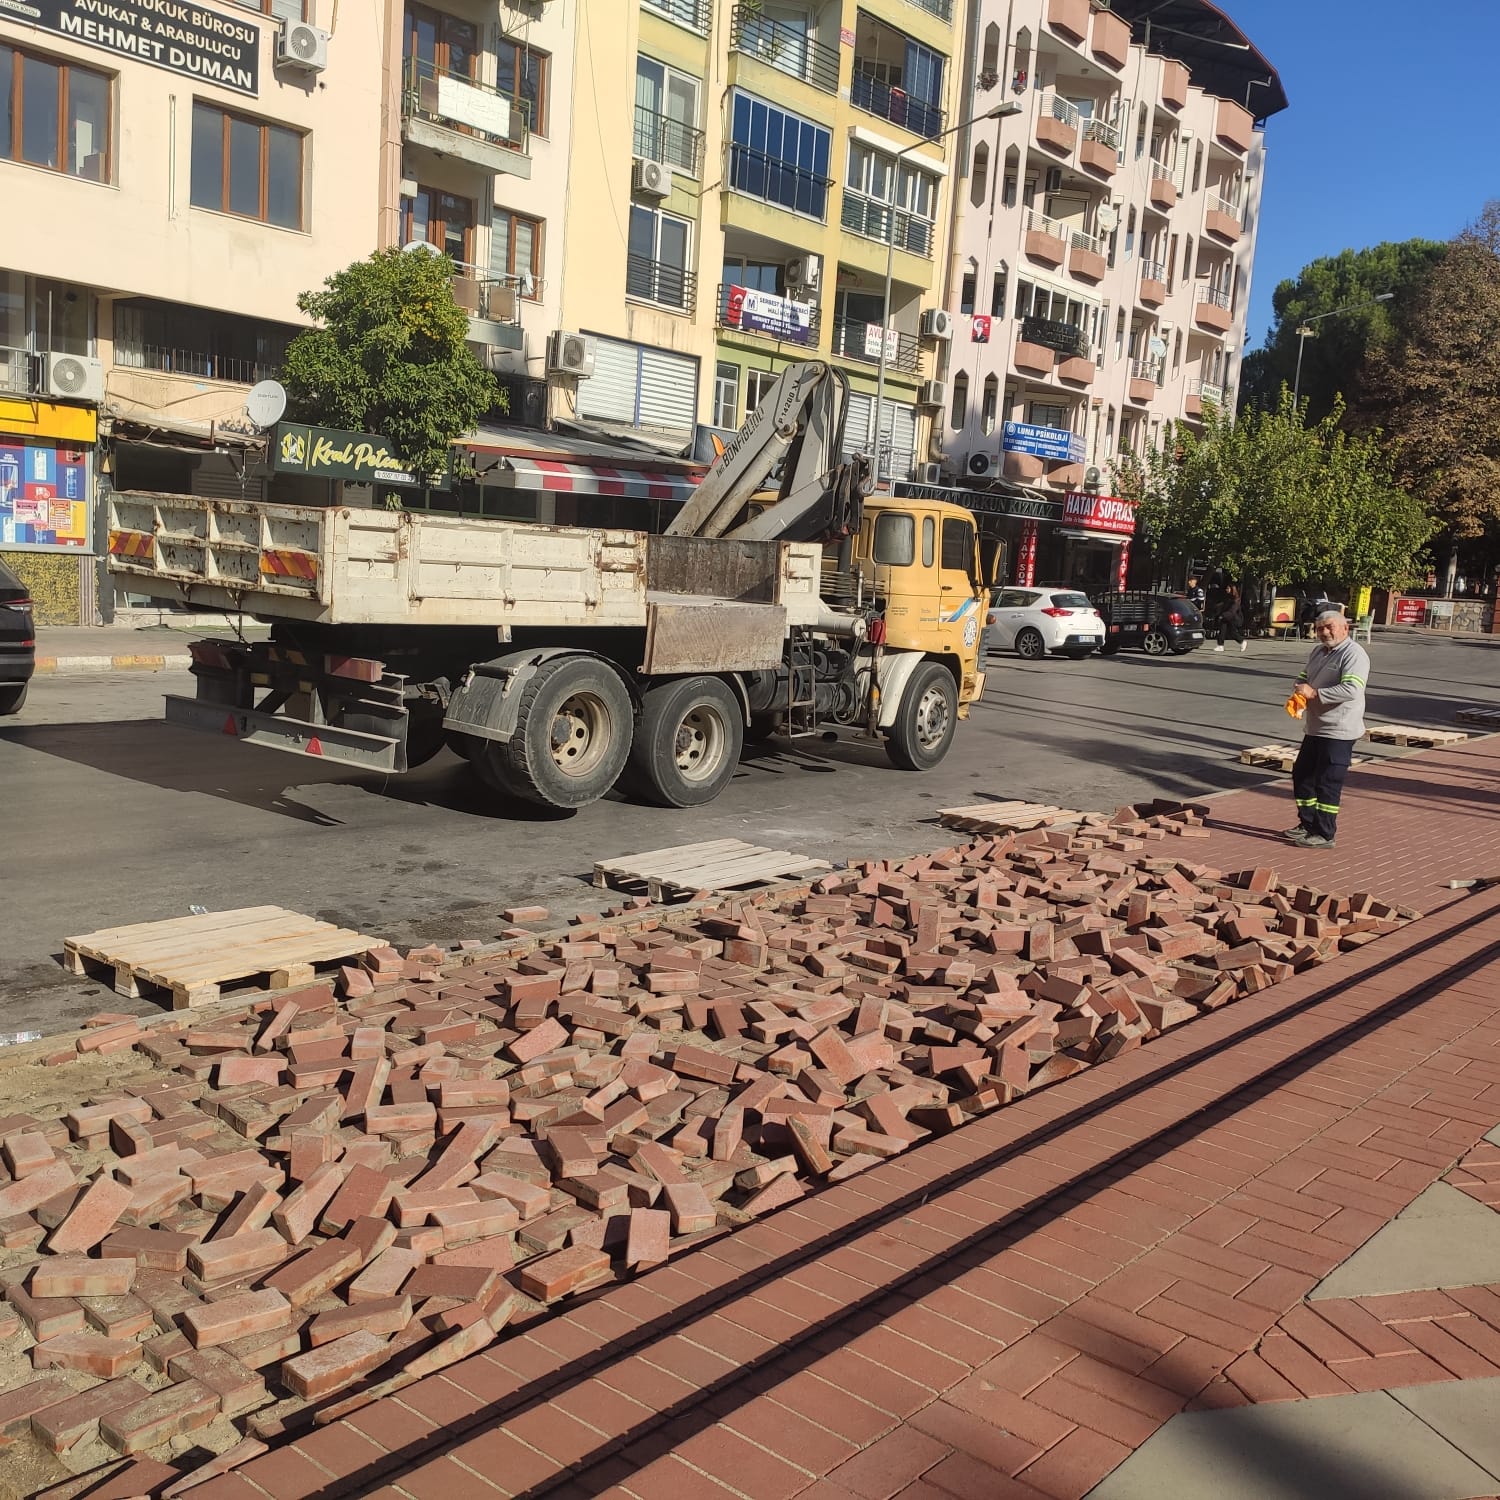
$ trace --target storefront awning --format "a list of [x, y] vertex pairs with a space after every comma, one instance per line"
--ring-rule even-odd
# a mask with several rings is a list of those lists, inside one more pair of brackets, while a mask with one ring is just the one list
[[1131, 535], [1118, 533], [1085, 529], [1061, 528], [1054, 534], [1061, 539], [1091, 542], [1111, 546], [1126, 546], [1133, 540]]
[[677, 502], [687, 501], [696, 487], [696, 481], [686, 475], [645, 469], [623, 469], [600, 465], [509, 456], [496, 468], [485, 475], [485, 481], [515, 488]]

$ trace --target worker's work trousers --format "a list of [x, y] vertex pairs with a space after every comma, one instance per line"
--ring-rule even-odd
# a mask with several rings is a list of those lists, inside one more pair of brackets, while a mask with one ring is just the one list
[[1293, 767], [1293, 786], [1300, 825], [1308, 832], [1332, 840], [1335, 835], [1341, 792], [1349, 770], [1354, 741], [1309, 736], [1303, 739]]

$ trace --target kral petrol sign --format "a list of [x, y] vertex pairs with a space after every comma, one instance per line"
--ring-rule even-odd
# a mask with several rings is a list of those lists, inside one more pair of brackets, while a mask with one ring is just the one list
[[1127, 535], [1133, 535], [1135, 531], [1135, 503], [1115, 497], [1093, 495], [1081, 492], [1069, 492], [1064, 496], [1063, 511], [1063, 524], [1098, 531]]

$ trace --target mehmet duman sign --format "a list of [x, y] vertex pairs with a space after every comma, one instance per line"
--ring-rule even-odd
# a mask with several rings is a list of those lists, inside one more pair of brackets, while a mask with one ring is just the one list
[[0, 0], [0, 14], [103, 50], [218, 85], [252, 97], [258, 94], [260, 26], [181, 0]]
[[272, 448], [273, 470], [364, 483], [447, 489], [452, 477], [446, 473], [423, 479], [404, 469], [385, 438], [378, 435], [283, 423], [277, 425]]

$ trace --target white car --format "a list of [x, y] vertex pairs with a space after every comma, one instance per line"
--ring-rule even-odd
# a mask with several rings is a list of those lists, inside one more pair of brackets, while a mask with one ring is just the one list
[[1039, 660], [1049, 653], [1063, 654], [1079, 660], [1103, 646], [1105, 639], [1105, 623], [1086, 595], [1071, 590], [1030, 587], [1009, 587], [998, 590], [987, 614], [986, 642], [989, 650], [1013, 650], [1026, 660]]

